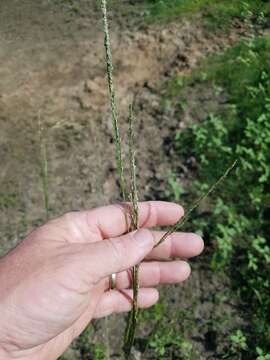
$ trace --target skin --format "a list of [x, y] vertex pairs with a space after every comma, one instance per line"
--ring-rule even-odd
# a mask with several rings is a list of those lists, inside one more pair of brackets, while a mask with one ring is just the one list
[[[131, 310], [132, 295], [129, 268], [141, 262], [140, 273], [139, 307], [146, 308], [158, 302], [158, 291], [154, 288], [160, 284], [179, 283], [187, 279], [190, 274], [190, 268], [187, 262], [182, 260], [167, 261], [171, 258], [188, 258], [198, 255], [203, 249], [203, 240], [193, 233], [175, 233], [157, 248], [153, 248], [164, 233], [160, 231], [150, 231], [149, 227], [173, 225], [183, 214], [183, 209], [177, 204], [156, 201], [139, 203], [139, 218], [140, 230], [127, 234], [125, 215], [127, 205], [113, 205], [80, 212], [72, 212], [50, 221], [34, 231], [13, 250], [0, 260], [0, 359], [39, 360], [55, 360], [61, 355], [74, 339], [82, 332], [92, 319]], [[110, 290], [110, 277], [111, 273], [117, 273], [116, 290]]]

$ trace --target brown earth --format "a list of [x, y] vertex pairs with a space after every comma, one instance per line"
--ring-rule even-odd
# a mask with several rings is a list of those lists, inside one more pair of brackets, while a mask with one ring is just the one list
[[[0, 154], [1, 160], [0, 187], [0, 205], [1, 253], [3, 254], [14, 245], [35, 225], [41, 223], [44, 216], [39, 168], [38, 118], [40, 118], [46, 129], [46, 139], [48, 146], [49, 178], [49, 201], [52, 217], [72, 209], [79, 209], [110, 203], [119, 199], [119, 190], [115, 180], [116, 175], [110, 113], [108, 104], [100, 14], [95, 1], [80, 1], [80, 11], [56, 1], [12, 0], [2, 0], [0, 6]], [[173, 110], [165, 111], [161, 106], [162, 96], [159, 90], [162, 83], [174, 73], [187, 73], [198, 64], [201, 58], [230, 46], [246, 33], [243, 26], [234, 27], [229, 34], [210, 34], [201, 26], [199, 17], [194, 21], [184, 21], [164, 26], [142, 25], [135, 17], [136, 13], [130, 5], [123, 6], [123, 10], [111, 13], [112, 46], [115, 68], [114, 72], [123, 138], [127, 129], [126, 121], [128, 105], [134, 98], [136, 114], [136, 137], [138, 148], [138, 168], [141, 199], [165, 198], [167, 176], [175, 165], [166, 149], [168, 139], [172, 138], [175, 130], [182, 127], [184, 121], [194, 117], [194, 113], [186, 111], [180, 119]], [[224, 284], [215, 278], [207, 267], [195, 264], [195, 271], [188, 284], [168, 290], [166, 300], [172, 304], [171, 313], [180, 307], [190, 310], [190, 303], [194, 304], [192, 313], [197, 327], [193, 340], [200, 355], [197, 359], [218, 358], [213, 355], [217, 349], [216, 338], [210, 341], [209, 319], [215, 320], [224, 313], [229, 317], [236, 316], [235, 308], [229, 303], [217, 309], [211, 298], [219, 290], [224, 292]], [[97, 330], [95, 337], [101, 341], [108, 341], [103, 333], [105, 325], [110, 329], [111, 356], [118, 351], [121, 345], [119, 341], [123, 319], [112, 318], [106, 322], [98, 322], [95, 326]], [[211, 104], [211, 100], [198, 102], [198, 96], [193, 91], [194, 107], [201, 106], [202, 113]], [[137, 355], [141, 358], [150, 358], [145, 355]], [[72, 352], [71, 359], [77, 356]]]

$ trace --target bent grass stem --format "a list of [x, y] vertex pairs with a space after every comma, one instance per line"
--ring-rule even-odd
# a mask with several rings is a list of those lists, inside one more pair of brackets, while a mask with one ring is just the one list
[[195, 202], [188, 210], [186, 214], [174, 225], [166, 232], [155, 246], [156, 247], [163, 243], [167, 238], [169, 236], [175, 232], [181, 229], [186, 222], [187, 222], [190, 217], [191, 213], [199, 206], [201, 202], [212, 194], [220, 184], [221, 182], [225, 180], [225, 179], [237, 164], [238, 160], [235, 160], [225, 171], [221, 177], [212, 185], [206, 193], [205, 193], [197, 200]]

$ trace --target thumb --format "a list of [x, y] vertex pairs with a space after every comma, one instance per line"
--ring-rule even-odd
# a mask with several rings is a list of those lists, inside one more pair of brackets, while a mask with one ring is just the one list
[[153, 235], [148, 229], [142, 229], [135, 232], [129, 233], [119, 237], [100, 241], [90, 244], [84, 246], [89, 248], [83, 250], [85, 262], [86, 261], [85, 268], [89, 270], [89, 275], [93, 282], [97, 282], [113, 273], [120, 272], [128, 269], [142, 261], [147, 254], [151, 251], [155, 244]]

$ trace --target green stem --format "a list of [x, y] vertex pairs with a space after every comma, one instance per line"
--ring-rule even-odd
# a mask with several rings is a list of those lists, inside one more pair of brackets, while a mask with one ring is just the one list
[[124, 175], [123, 157], [122, 154], [121, 140], [118, 122], [118, 115], [116, 103], [116, 98], [113, 81], [113, 67], [111, 49], [109, 29], [108, 25], [107, 8], [107, 0], [101, 0], [101, 9], [103, 17], [104, 44], [106, 57], [107, 74], [108, 86], [109, 91], [111, 108], [113, 125], [114, 133], [114, 140], [116, 152], [117, 171], [118, 171], [120, 183], [120, 187], [122, 198], [125, 202], [126, 198], [126, 189]]
[[39, 136], [40, 156], [40, 167], [42, 186], [43, 200], [46, 219], [47, 221], [49, 217], [49, 200], [48, 179], [48, 167], [47, 148], [46, 139], [44, 135], [44, 129], [42, 123], [41, 124], [40, 113], [38, 119], [39, 132]]
[[[138, 219], [139, 215], [138, 204], [138, 197], [137, 182], [136, 171], [135, 148], [134, 141], [133, 120], [134, 122], [132, 104], [129, 108], [129, 161], [130, 177], [131, 189], [130, 198], [132, 206], [131, 213], [131, 231], [134, 231], [138, 229]], [[139, 312], [138, 303], [139, 281], [139, 265], [137, 265], [132, 268], [132, 277], [133, 297], [132, 310], [128, 317], [124, 340], [124, 350], [126, 358], [128, 358], [130, 354], [134, 341], [138, 318]]]
[[235, 160], [226, 170], [222, 176], [210, 187], [208, 191], [204, 194], [190, 207], [185, 215], [174, 225], [166, 232], [155, 246], [156, 247], [163, 243], [167, 238], [169, 236], [175, 232], [181, 229], [186, 222], [187, 222], [190, 217], [191, 213], [199, 206], [201, 202], [214, 192], [221, 182], [225, 180], [225, 179], [236, 165], [238, 161], [239, 160]]

